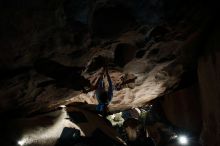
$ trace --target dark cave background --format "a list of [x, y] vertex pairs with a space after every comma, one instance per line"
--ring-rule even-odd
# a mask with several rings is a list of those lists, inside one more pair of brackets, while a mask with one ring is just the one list
[[[55, 108], [68, 99], [77, 96], [74, 102], [81, 101], [78, 97], [85, 89], [94, 85], [94, 78], [103, 64], [103, 60], [108, 60], [112, 76], [115, 77], [114, 83], [118, 85], [121, 94], [122, 90], [129, 86], [135, 96], [133, 100], [124, 104], [128, 109], [132, 106], [142, 106], [153, 100], [162, 99], [161, 107], [167, 119], [174, 125], [188, 129], [198, 134], [203, 145], [219, 146], [220, 131], [220, 115], [219, 111], [220, 93], [219, 49], [220, 45], [219, 13], [217, 3], [213, 1], [179, 0], [181, 1], [168, 0], [67, 0], [0, 0], [0, 7], [0, 82], [0, 115], [6, 119], [23, 117], [39, 111], [47, 111]], [[139, 93], [144, 92], [144, 88], [157, 89], [156, 85], [144, 86], [144, 79], [155, 78], [154, 82], [161, 83], [161, 88], [149, 95], [147, 100], [145, 96], [139, 97]], [[112, 107], [120, 110], [120, 105], [125, 102], [127, 97], [116, 99]], [[84, 98], [87, 103], [95, 103], [94, 99]], [[118, 74], [126, 75], [123, 83]], [[139, 91], [138, 85], [143, 85]]]

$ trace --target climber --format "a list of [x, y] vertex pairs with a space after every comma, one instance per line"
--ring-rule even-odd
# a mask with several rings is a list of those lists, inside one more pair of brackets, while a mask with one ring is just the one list
[[[98, 104], [96, 108], [96, 110], [102, 114], [103, 116], [107, 116], [108, 110], [108, 105], [110, 102], [112, 98], [113, 94], [113, 90], [111, 78], [110, 78], [107, 67], [104, 67], [104, 68], [99, 78], [97, 83], [98, 83], [95, 93], [96, 95], [96, 97], [99, 103]], [[105, 76], [103, 75], [106, 75], [108, 83], [109, 84], [107, 92], [105, 89], [104, 78]]]

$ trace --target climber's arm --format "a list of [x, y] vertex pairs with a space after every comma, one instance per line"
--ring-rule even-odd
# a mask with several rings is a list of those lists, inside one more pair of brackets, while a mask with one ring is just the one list
[[109, 100], [110, 102], [113, 96], [113, 88], [112, 81], [108, 72], [108, 70], [106, 67], [106, 73], [109, 86], [108, 89], [108, 97], [110, 98]]
[[97, 87], [96, 90], [98, 90], [104, 88], [104, 86], [103, 75], [101, 75], [98, 80], [97, 83], [98, 85], [95, 86]]
[[104, 76], [104, 69], [103, 69], [100, 75], [96, 84], [96, 89], [103, 89], [104, 87], [103, 74]]

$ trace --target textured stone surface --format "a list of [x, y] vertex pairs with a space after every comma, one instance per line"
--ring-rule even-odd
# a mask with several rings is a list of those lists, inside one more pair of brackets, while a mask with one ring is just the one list
[[[13, 119], [7, 119], [1, 120], [1, 129], [5, 131], [5, 133], [0, 133], [1, 137], [0, 141], [2, 145], [9, 146], [25, 145], [28, 146], [44, 146], [67, 145], [68, 142], [75, 146], [75, 145], [82, 144], [82, 146], [95, 144], [96, 145], [101, 145], [105, 142], [104, 139], [109, 141], [108, 146], [116, 145], [119, 146], [124, 146], [125, 142], [121, 139], [116, 131], [107, 120], [94, 113], [84, 110], [71, 107], [68, 107], [68, 109], [64, 109], [51, 112], [45, 114], [37, 115], [33, 117]], [[74, 118], [73, 114], [83, 115], [84, 118], [78, 120], [78, 121]], [[74, 132], [75, 130], [80, 133]], [[99, 131], [101, 133], [95, 133]], [[22, 142], [24, 144], [18, 144]]]
[[202, 125], [201, 109], [200, 98], [198, 89], [198, 85], [194, 85], [189, 87], [175, 92], [164, 97], [164, 101], [162, 102], [163, 110], [165, 114], [167, 119], [174, 125], [178, 127], [184, 128], [195, 134], [199, 135], [201, 131]]
[[[114, 94], [114, 97], [110, 108], [116, 108], [120, 105], [127, 108], [141, 106], [147, 102], [165, 93], [166, 90], [177, 84], [183, 71], [182, 68], [183, 64], [177, 62], [178, 59], [176, 55], [181, 52], [182, 46], [187, 39], [191, 32], [182, 40], [172, 38], [168, 34], [176, 34], [176, 28], [170, 28], [162, 25], [158, 27], [142, 25], [137, 25], [138, 29], [133, 27], [125, 29], [121, 33], [112, 32], [118, 35], [113, 38], [102, 39], [93, 37], [96, 35], [88, 31], [90, 19], [94, 26], [99, 28], [97, 23], [101, 23], [105, 22], [102, 17], [96, 16], [94, 11], [106, 11], [107, 14], [112, 15], [112, 10], [125, 3], [121, 2], [97, 2], [93, 4], [94, 12], [91, 16], [86, 17], [77, 10], [73, 15], [69, 15], [73, 10], [67, 6], [68, 0], [63, 3], [64, 7], [61, 6], [62, 1], [51, 4], [41, 1], [34, 3], [27, 3], [25, 2], [12, 5], [4, 4], [9, 7], [2, 10], [11, 16], [4, 19], [3, 24], [6, 25], [8, 21], [15, 21], [18, 25], [9, 24], [4, 31], [9, 30], [13, 27], [18, 31], [11, 31], [12, 35], [7, 36], [8, 42], [1, 41], [2, 46], [1, 69], [4, 74], [2, 77], [1, 94], [1, 112], [9, 112], [14, 110], [21, 111], [22, 115], [26, 111], [31, 112], [53, 107], [52, 105], [66, 104], [72, 102], [86, 102], [92, 104], [98, 103], [94, 99], [92, 91], [88, 94], [80, 94], [84, 89], [94, 85], [97, 79], [100, 69], [105, 61], [108, 61], [110, 74], [117, 89]], [[83, 20], [88, 19], [88, 24], [83, 21], [75, 22], [69, 20]], [[122, 7], [133, 9], [131, 4], [127, 4]], [[111, 18], [105, 17], [110, 21], [116, 23], [115, 18]], [[78, 1], [73, 5], [87, 5]], [[17, 9], [9, 9], [15, 5]], [[93, 22], [92, 19], [94, 19], [101, 22]], [[117, 9], [126, 13], [123, 9]], [[108, 27], [103, 26], [107, 31]], [[106, 5], [110, 9], [105, 9]], [[176, 62], [176, 67], [172, 66]], [[136, 59], [137, 54], [139, 55]]]
[[[190, 1], [160, 0], [139, 1], [133, 0], [118, 0], [114, 1], [108, 0], [87, 1], [53, 0], [10, 0], [0, 3], [1, 12], [0, 17], [0, 74], [0, 112], [3, 117], [18, 117], [41, 111], [51, 110], [63, 104], [86, 103], [93, 108], [97, 102], [94, 96], [94, 91], [84, 92], [94, 86], [101, 71], [103, 65], [108, 64], [109, 72], [115, 86], [114, 97], [109, 107], [112, 112], [145, 105], [151, 100], [168, 94], [197, 82], [192, 76], [198, 73], [198, 83], [201, 100], [202, 120], [203, 124], [202, 135], [204, 145], [219, 145], [218, 139], [219, 135], [219, 89], [218, 82], [219, 78], [218, 65], [219, 30], [215, 21], [219, 16], [215, 11], [215, 3]], [[180, 118], [176, 124], [189, 128], [186, 123], [179, 123]], [[179, 118], [174, 115], [168, 114], [170, 120]], [[187, 98], [180, 102], [189, 103], [193, 100]], [[168, 99], [175, 95], [175, 93], [168, 95]], [[180, 108], [185, 108], [185, 104]]]
[[215, 31], [211, 31], [210, 34], [210, 38], [205, 45], [204, 54], [200, 57], [198, 67], [198, 76], [200, 85], [201, 97], [202, 112], [203, 122], [203, 126], [201, 138], [203, 145], [207, 146], [210, 145], [216, 146], [220, 144], [219, 138], [220, 134], [220, 115], [219, 111], [220, 95], [220, 88], [219, 84], [220, 76], [219, 68], [220, 64], [219, 55], [219, 32], [220, 32], [219, 28], [216, 28]]

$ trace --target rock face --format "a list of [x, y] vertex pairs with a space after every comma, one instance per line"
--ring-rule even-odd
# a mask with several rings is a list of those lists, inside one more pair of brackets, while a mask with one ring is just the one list
[[[197, 1], [153, 0], [146, 1], [126, 0], [98, 0], [94, 1], [68, 0], [9, 0], [0, 3], [1, 12], [0, 17], [0, 47], [0, 70], [1, 74], [0, 97], [0, 112], [3, 117], [18, 116], [25, 116], [37, 112], [51, 110], [62, 104], [71, 104], [77, 102], [92, 104], [97, 104], [93, 91], [88, 92], [96, 83], [103, 65], [108, 65], [111, 78], [115, 87], [114, 97], [109, 107], [114, 111], [143, 106], [153, 99], [166, 95], [165, 110], [170, 121], [180, 126], [192, 129], [186, 121], [194, 120], [193, 125], [197, 123], [193, 115], [202, 110], [203, 127], [202, 136], [205, 145], [211, 144], [218, 145], [217, 138], [219, 134], [218, 100], [219, 92], [217, 82], [219, 78], [218, 69], [218, 45], [218, 29], [209, 25], [219, 13], [213, 13], [209, 10], [215, 10], [214, 4], [209, 4], [205, 2], [197, 3]], [[179, 95], [181, 96], [182, 110], [188, 106], [193, 108], [195, 112], [184, 117], [190, 119], [186, 120], [177, 119], [171, 111], [177, 108], [174, 102], [178, 100]], [[188, 93], [188, 85], [197, 84], [199, 89], [199, 95], [190, 91]], [[192, 105], [198, 100], [202, 103], [198, 108]], [[187, 91], [177, 91], [173, 94], [167, 95], [172, 92], [183, 88]], [[194, 81], [193, 74], [197, 74], [198, 81]], [[211, 27], [213, 34], [207, 33]], [[185, 94], [191, 96], [182, 99]], [[206, 36], [213, 36], [209, 41]], [[195, 131], [200, 131], [198, 126]], [[209, 52], [209, 48], [215, 49]], [[175, 105], [168, 108], [167, 105]], [[215, 129], [213, 133], [209, 129]], [[201, 52], [200, 48], [204, 48]], [[213, 19], [208, 16], [213, 16]]]
[[[127, 3], [124, 1], [95, 1], [91, 3], [87, 1], [82, 2], [78, 1], [73, 2], [68, 0], [62, 1], [49, 1], [20, 2], [16, 1], [14, 3], [2, 2], [3, 9], [1, 29], [2, 34], [6, 34], [1, 41], [1, 64], [0, 69], [3, 74], [1, 80], [1, 113], [16, 111], [25, 114], [44, 109], [62, 104], [66, 104], [70, 102], [85, 101], [91, 104], [97, 103], [90, 94], [82, 94], [82, 91], [94, 85], [98, 76], [100, 69], [103, 65], [103, 62], [108, 62], [110, 74], [117, 89], [115, 93], [111, 107], [116, 109], [120, 107], [135, 107], [144, 105], [148, 101], [164, 94], [166, 90], [177, 84], [183, 71], [183, 63], [177, 63], [178, 57], [185, 42], [192, 32], [188, 31], [179, 34], [178, 27], [172, 28], [168, 25], [159, 24], [162, 20], [147, 22], [140, 14], [138, 7], [142, 10], [149, 4], [153, 7], [157, 4], [163, 5], [163, 1], [145, 3], [145, 2], [138, 3], [132, 0]], [[158, 13], [148, 11], [153, 15], [158, 15], [156, 19], [159, 19], [163, 12], [158, 7]], [[170, 36], [172, 35], [182, 37], [182, 39]]]
[[192, 86], [175, 92], [164, 97], [164, 101], [162, 102], [163, 108], [163, 110], [167, 118], [173, 124], [178, 127], [184, 128], [194, 133], [195, 134], [199, 135], [201, 131], [200, 131], [202, 126], [201, 109], [200, 98], [198, 90], [198, 86], [194, 85]]
[[109, 146], [117, 145], [118, 146], [124, 146], [125, 142], [121, 139], [115, 129], [105, 119], [94, 113], [85, 110], [79, 109], [72, 107], [68, 107], [67, 109], [63, 109], [32, 117], [24, 118], [13, 119], [9, 119], [1, 120], [1, 129], [5, 131], [4, 134], [2, 131], [0, 141], [2, 145], [9, 146], [25, 145], [28, 146], [50, 146], [71, 145], [75, 146], [80, 145], [84, 146], [97, 145], [102, 145], [108, 142], [106, 145]]
[[218, 85], [220, 75], [219, 68], [220, 63], [219, 56], [219, 32], [220, 32], [219, 28], [216, 28], [215, 31], [211, 31], [210, 34], [210, 38], [207, 42], [204, 48], [204, 53], [200, 58], [198, 64], [198, 75], [200, 87], [201, 95], [201, 100], [203, 123], [202, 136], [202, 140], [204, 145], [211, 145], [218, 146], [220, 142], [218, 137], [220, 136], [220, 120], [219, 105], [220, 99], [219, 88], [220, 90], [219, 83]]
[[219, 36], [219, 28], [215, 27], [206, 32], [211, 38], [201, 44], [201, 48], [202, 50], [198, 60], [197, 72], [197, 76], [193, 86], [179, 90], [164, 97], [163, 106], [163, 110], [165, 114], [169, 121], [170, 121], [177, 126], [184, 127], [189, 130], [200, 135], [200, 143], [205, 146], [212, 145], [216, 146], [220, 144], [218, 138], [220, 136], [219, 131], [219, 120], [220, 116], [219, 111], [219, 85], [217, 84], [219, 80], [219, 70], [218, 72], [219, 64], [219, 40], [218, 42]]

